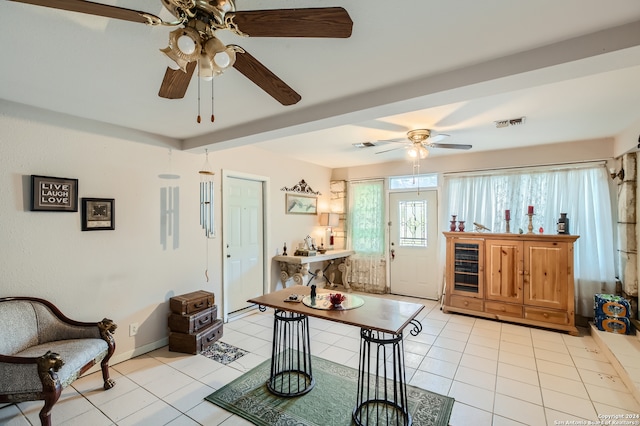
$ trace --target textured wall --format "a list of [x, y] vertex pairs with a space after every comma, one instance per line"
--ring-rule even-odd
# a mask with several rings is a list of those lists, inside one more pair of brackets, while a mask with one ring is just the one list
[[[0, 272], [0, 296], [27, 295], [49, 299], [70, 317], [80, 320], [95, 321], [107, 316], [118, 322], [116, 360], [155, 344], [167, 337], [168, 298], [201, 288], [216, 293], [216, 303], [220, 303], [222, 268], [220, 205], [216, 204], [217, 238], [209, 241], [209, 283], [203, 274], [207, 262], [206, 241], [199, 224], [199, 170], [204, 162], [204, 154], [172, 151], [171, 172], [180, 175], [180, 179], [172, 180], [161, 179], [158, 175], [170, 171], [167, 139], [33, 109], [17, 108], [15, 104], [0, 101]], [[258, 148], [245, 147], [210, 153], [210, 162], [215, 170], [216, 200], [220, 200], [220, 168], [270, 177], [270, 191], [267, 195], [269, 258], [284, 240], [291, 244], [310, 233], [322, 232], [315, 216], [285, 214], [285, 200], [280, 188], [294, 184], [303, 178], [315, 189], [324, 193], [319, 203], [328, 208], [330, 170], [298, 161], [288, 161], [285, 167], [273, 167], [283, 160]], [[30, 178], [31, 174], [79, 179], [79, 197], [115, 198], [115, 231], [81, 231], [81, 212], [29, 212]], [[173, 205], [176, 216], [170, 235], [163, 219], [167, 206], [161, 204], [161, 195], [170, 188], [179, 192], [179, 201]], [[129, 337], [128, 328], [133, 321], [140, 324], [136, 337]], [[274, 287], [278, 279], [275, 275], [270, 278]]]

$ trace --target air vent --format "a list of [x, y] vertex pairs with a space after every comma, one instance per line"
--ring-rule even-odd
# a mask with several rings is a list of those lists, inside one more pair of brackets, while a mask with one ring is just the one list
[[353, 143], [353, 146], [359, 148], [367, 148], [376, 146], [374, 143], [370, 142], [361, 142], [357, 143]]
[[503, 128], [511, 126], [516, 126], [524, 124], [525, 120], [526, 117], [522, 117], [504, 120], [494, 121], [496, 128]]

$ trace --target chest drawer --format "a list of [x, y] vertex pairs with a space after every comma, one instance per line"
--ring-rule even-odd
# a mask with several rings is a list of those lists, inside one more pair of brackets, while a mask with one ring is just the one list
[[168, 324], [170, 331], [175, 332], [187, 333], [191, 334], [197, 332], [206, 327], [212, 324], [217, 317], [217, 307], [215, 304], [213, 307], [204, 309], [204, 310], [188, 315], [184, 315], [173, 313], [169, 315]]
[[181, 295], [170, 298], [170, 310], [174, 313], [184, 315], [191, 314], [214, 306], [214, 294], [203, 290], [193, 292]]
[[523, 314], [523, 309], [521, 305], [515, 305], [504, 303], [485, 301], [485, 312], [501, 316], [507, 316], [519, 318], [522, 318]]
[[477, 311], [483, 311], [483, 302], [481, 299], [451, 295], [450, 301], [452, 307], [467, 309]]
[[199, 332], [194, 334], [189, 334], [174, 332], [169, 332], [169, 351], [194, 354], [199, 353], [223, 336], [223, 321], [219, 319], [213, 321], [213, 323]]
[[530, 307], [524, 307], [524, 318], [532, 320], [546, 322], [555, 324], [566, 325], [570, 323], [568, 313], [565, 311], [559, 311], [547, 309], [538, 308]]

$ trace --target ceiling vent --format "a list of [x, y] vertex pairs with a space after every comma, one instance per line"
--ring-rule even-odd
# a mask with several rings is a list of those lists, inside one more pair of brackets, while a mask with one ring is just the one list
[[368, 141], [366, 142], [353, 143], [353, 146], [359, 148], [367, 148], [377, 146], [373, 143]]
[[504, 120], [494, 121], [496, 128], [503, 128], [511, 126], [516, 126], [524, 124], [525, 120], [526, 117], [522, 117]]

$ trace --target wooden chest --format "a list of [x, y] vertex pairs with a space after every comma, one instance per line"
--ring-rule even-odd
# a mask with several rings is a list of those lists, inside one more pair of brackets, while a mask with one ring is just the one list
[[170, 332], [169, 337], [169, 350], [175, 352], [197, 354], [201, 352], [220, 338], [223, 334], [223, 324], [222, 320], [217, 319], [212, 324], [196, 333], [190, 334], [175, 332]]
[[203, 290], [199, 290], [194, 292], [172, 297], [170, 300], [170, 308], [172, 312], [177, 314], [186, 315], [201, 311], [202, 310], [214, 306], [214, 294]]
[[211, 307], [195, 313], [187, 315], [183, 315], [175, 313], [171, 313], [168, 320], [168, 324], [170, 331], [191, 334], [195, 333], [207, 327], [213, 323], [217, 317], [217, 306], [215, 305]]

